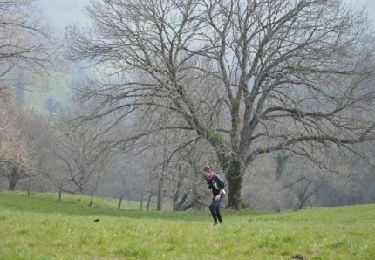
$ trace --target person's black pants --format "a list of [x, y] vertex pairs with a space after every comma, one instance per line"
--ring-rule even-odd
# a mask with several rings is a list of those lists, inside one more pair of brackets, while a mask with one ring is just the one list
[[211, 203], [208, 207], [214, 219], [215, 224], [218, 223], [218, 220], [221, 224], [222, 220], [222, 217], [220, 211], [220, 199], [218, 200], [213, 199]]

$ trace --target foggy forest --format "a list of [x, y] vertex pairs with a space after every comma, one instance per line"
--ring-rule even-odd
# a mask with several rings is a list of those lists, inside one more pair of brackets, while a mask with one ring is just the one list
[[61, 35], [49, 25], [39, 8], [37, 0], [0, 0], [0, 191], [51, 192], [60, 200], [63, 194], [83, 194], [91, 197], [90, 206], [95, 204], [95, 197], [116, 199], [119, 208], [126, 201], [138, 202], [141, 210], [207, 210], [209, 191], [201, 171], [208, 165], [224, 179], [226, 194], [224, 207], [237, 210], [244, 208], [275, 211], [296, 210], [311, 207], [340, 206], [375, 202], [375, 61], [374, 28], [365, 10], [355, 8], [339, 0], [253, 0], [93, 0], [86, 3], [85, 14], [89, 22], [85, 26], [70, 24]]

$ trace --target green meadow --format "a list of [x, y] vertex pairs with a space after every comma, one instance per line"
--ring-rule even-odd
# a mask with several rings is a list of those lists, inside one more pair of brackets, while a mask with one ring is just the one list
[[0, 192], [0, 259], [294, 259], [375, 259], [375, 204], [332, 208], [321, 208], [307, 209], [295, 212], [274, 213], [247, 211], [239, 212], [224, 210], [224, 223], [218, 227], [213, 227], [211, 217], [207, 211], [190, 212], [150, 211], [139, 211], [139, 203], [124, 203], [123, 208], [118, 211], [116, 201], [95, 198], [93, 207], [88, 207], [89, 197], [75, 195], [63, 196], [62, 201], [57, 201], [57, 194], [34, 193], [28, 194], [21, 192]]

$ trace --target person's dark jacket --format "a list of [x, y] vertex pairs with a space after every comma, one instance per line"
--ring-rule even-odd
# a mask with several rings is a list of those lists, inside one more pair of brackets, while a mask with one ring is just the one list
[[210, 179], [209, 180], [206, 176], [207, 185], [208, 183], [208, 188], [212, 190], [213, 195], [215, 196], [220, 194], [220, 190], [224, 188], [223, 186], [223, 182], [222, 181], [217, 174], [214, 174], [212, 178]]

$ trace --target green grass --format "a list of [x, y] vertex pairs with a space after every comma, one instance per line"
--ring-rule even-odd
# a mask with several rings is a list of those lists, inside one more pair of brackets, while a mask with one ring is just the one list
[[[139, 211], [137, 204], [125, 203], [125, 209], [117, 210], [115, 202], [95, 198], [93, 207], [87, 207], [89, 198], [84, 196], [65, 196], [58, 202], [56, 194], [44, 194], [32, 193], [29, 197], [24, 193], [17, 192], [13, 193], [3, 192], [0, 196], [0, 259], [289, 259], [293, 256], [302, 255], [310, 259], [375, 259], [375, 204], [348, 207], [307, 209], [296, 212], [270, 213], [247, 211], [236, 212], [224, 211], [224, 224], [217, 228], [213, 228], [211, 218], [208, 212], [173, 212]], [[101, 222], [93, 222], [97, 218]]]

